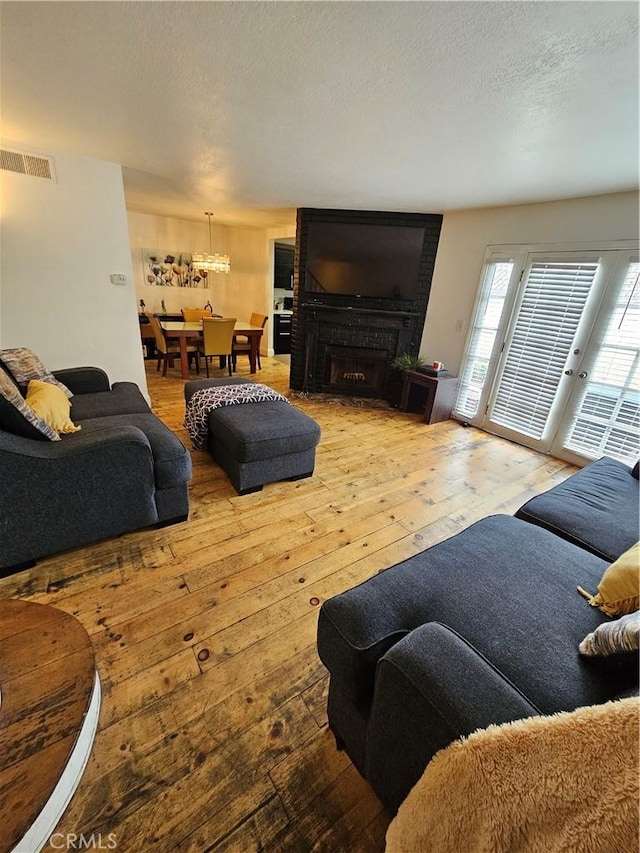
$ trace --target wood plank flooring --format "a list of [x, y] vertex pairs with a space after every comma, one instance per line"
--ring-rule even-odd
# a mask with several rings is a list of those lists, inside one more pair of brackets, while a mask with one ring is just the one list
[[[99, 729], [87, 770], [57, 832], [90, 835], [114, 833], [121, 853], [192, 851], [372, 853], [383, 850], [389, 816], [344, 754], [336, 752], [325, 714], [327, 675], [314, 650], [317, 615], [320, 602], [494, 512], [511, 513], [528, 498], [566, 478], [574, 467], [451, 421], [427, 427], [418, 415], [307, 399], [294, 393], [291, 400], [322, 425], [315, 475], [311, 479], [267, 485], [261, 493], [238, 497], [224, 474], [204, 452], [194, 452], [190, 521], [164, 529], [140, 531], [40, 561], [35, 568], [0, 581], [0, 596], [49, 603], [76, 616], [91, 635], [104, 692]], [[190, 446], [184, 426], [183, 383], [175, 369], [163, 379], [148, 362], [147, 372], [154, 411]], [[288, 394], [288, 367], [266, 356], [256, 379]], [[249, 372], [239, 360], [239, 376]]]

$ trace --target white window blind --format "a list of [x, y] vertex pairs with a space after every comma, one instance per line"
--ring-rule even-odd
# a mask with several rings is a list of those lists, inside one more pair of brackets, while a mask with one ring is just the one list
[[542, 437], [563, 371], [574, 340], [582, 312], [598, 268], [598, 262], [562, 262], [550, 260], [535, 260], [530, 266], [497, 389], [489, 415], [490, 421], [537, 439]]
[[465, 360], [460, 376], [459, 388], [454, 413], [463, 418], [473, 418], [477, 413], [489, 366], [514, 264], [510, 261], [490, 261], [487, 265], [468, 343]]
[[640, 262], [630, 264], [593, 369], [585, 384], [584, 392], [567, 443], [568, 448], [593, 459], [606, 455], [634, 465], [640, 450]]

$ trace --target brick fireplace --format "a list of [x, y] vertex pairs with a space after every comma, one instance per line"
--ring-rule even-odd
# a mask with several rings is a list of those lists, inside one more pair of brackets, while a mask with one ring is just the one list
[[[395, 357], [406, 352], [418, 354], [425, 320], [432, 276], [442, 220], [441, 215], [307, 209], [299, 209], [298, 214], [294, 283], [290, 386], [298, 390], [390, 399], [393, 374], [391, 363]], [[417, 292], [412, 299], [387, 299], [338, 296], [329, 293], [309, 294], [299, 285], [305, 278], [307, 226], [312, 221], [376, 223], [418, 222], [425, 230]]]
[[419, 317], [416, 313], [371, 309], [302, 304], [301, 309], [305, 327], [304, 346], [304, 377], [308, 391], [386, 398], [389, 392], [390, 369], [392, 360], [402, 352], [407, 351], [416, 332]]

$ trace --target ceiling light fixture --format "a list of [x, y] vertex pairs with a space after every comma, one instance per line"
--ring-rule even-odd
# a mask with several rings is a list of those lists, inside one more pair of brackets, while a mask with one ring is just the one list
[[230, 259], [228, 255], [214, 254], [212, 250], [211, 219], [213, 212], [204, 212], [208, 218], [209, 226], [209, 254], [203, 253], [194, 253], [192, 256], [192, 266], [199, 270], [220, 273], [230, 273]]

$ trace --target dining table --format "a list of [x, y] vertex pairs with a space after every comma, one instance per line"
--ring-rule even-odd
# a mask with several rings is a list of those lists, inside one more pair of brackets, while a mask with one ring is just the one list
[[[189, 370], [187, 350], [188, 340], [203, 336], [202, 321], [184, 322], [164, 320], [160, 320], [160, 325], [167, 339], [176, 339], [179, 345], [182, 379], [189, 379]], [[246, 336], [249, 340], [251, 347], [249, 352], [250, 374], [256, 373], [257, 367], [257, 358], [260, 345], [260, 341], [264, 331], [262, 327], [253, 325], [245, 321], [237, 320], [234, 326], [234, 335]]]

